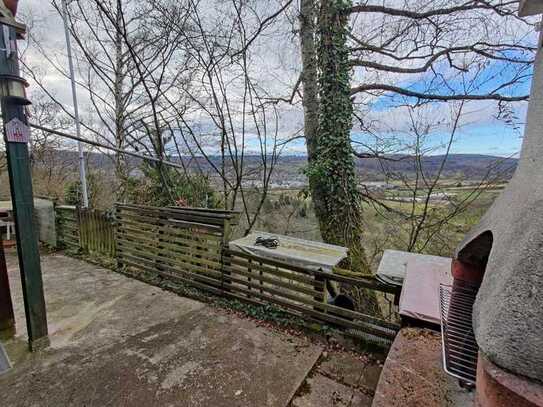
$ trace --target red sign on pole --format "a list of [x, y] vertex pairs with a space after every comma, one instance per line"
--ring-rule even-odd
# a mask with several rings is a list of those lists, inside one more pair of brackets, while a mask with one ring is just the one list
[[14, 118], [8, 122], [5, 127], [6, 134], [6, 138], [8, 142], [24, 143], [28, 143], [30, 140], [30, 131], [29, 127], [20, 120], [16, 118]]
[[17, 12], [18, 4], [18, 0], [3, 0], [5, 6], [12, 12], [13, 16], [15, 16]]

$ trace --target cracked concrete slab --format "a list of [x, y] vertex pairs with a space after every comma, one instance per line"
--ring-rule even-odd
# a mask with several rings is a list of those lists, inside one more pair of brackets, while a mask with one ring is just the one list
[[324, 352], [313, 370], [298, 391], [290, 407], [323, 406], [371, 406], [374, 392], [381, 370], [381, 365], [364, 354], [359, 354], [338, 350]]
[[354, 406], [361, 407], [369, 407], [372, 403], [372, 398], [364, 394], [358, 390], [344, 384], [338, 382], [321, 374], [317, 373], [312, 377], [308, 378], [305, 384], [306, 387], [292, 403], [292, 407], [315, 407], [313, 406], [340, 407]]
[[355, 388], [358, 388], [367, 394], [373, 394], [376, 388], [381, 373], [382, 367], [378, 362], [371, 360], [365, 355], [354, 354], [345, 352], [329, 352], [318, 367], [318, 371], [326, 376], [334, 379], [339, 382]]
[[362, 378], [363, 372], [369, 362], [368, 360], [362, 360], [353, 355], [343, 352], [329, 352], [326, 356], [318, 368], [318, 371], [326, 376], [334, 378], [350, 386], [357, 386]]
[[[252, 321], [234, 316], [220, 309], [170, 293], [93, 265], [60, 255], [42, 256], [42, 264], [52, 347], [45, 352], [18, 357], [13, 369], [0, 377], [0, 389], [3, 406], [108, 406], [286, 406], [320, 356], [322, 349], [305, 338], [294, 337], [258, 326]], [[7, 259], [15, 306], [18, 336], [7, 345], [8, 351], [19, 351], [25, 335], [23, 310], [18, 272], [15, 259], [12, 253]]]

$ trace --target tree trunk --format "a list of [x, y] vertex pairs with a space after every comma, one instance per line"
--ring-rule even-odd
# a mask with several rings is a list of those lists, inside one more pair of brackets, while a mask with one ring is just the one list
[[300, 27], [302, 66], [303, 102], [304, 114], [304, 133], [307, 145], [309, 163], [313, 160], [316, 151], [318, 131], [318, 116], [319, 106], [317, 76], [316, 35], [316, 0], [301, 0]]
[[[122, 43], [123, 39], [120, 31], [117, 31], [115, 37], [115, 59], [114, 82], [114, 86], [113, 90], [114, 94], [115, 112], [115, 140], [116, 148], [120, 149], [124, 149], [125, 145], [125, 112], [126, 108], [125, 103], [125, 95], [123, 94], [124, 72], [123, 50]], [[128, 174], [126, 158], [123, 154], [117, 153], [115, 161], [115, 171], [117, 180], [119, 187], [117, 194], [117, 200], [125, 203], [127, 192]], [[122, 13], [123, 11], [121, 2], [117, 2], [116, 19], [118, 25], [120, 28]]]
[[[317, 14], [318, 0], [301, 0], [300, 26], [302, 69], [303, 98], [304, 118], [304, 135], [306, 140], [309, 169], [314, 168], [318, 162], [319, 130], [319, 104], [318, 69], [317, 52], [316, 48], [317, 34], [316, 30], [317, 24]], [[320, 187], [320, 180], [315, 177], [309, 177], [312, 200], [318, 221], [323, 240], [330, 243], [334, 243], [334, 239], [330, 239], [327, 229], [326, 191]]]
[[350, 6], [350, 1], [340, 0], [321, 0], [317, 18], [316, 0], [303, 0], [301, 10], [301, 30], [304, 95], [303, 101], [305, 117], [304, 121], [309, 163], [308, 171], [309, 183], [322, 237], [325, 242], [347, 246], [350, 250], [353, 270], [367, 272], [368, 268], [361, 240], [361, 196], [357, 188], [354, 158], [350, 134], [352, 126], [352, 102], [350, 98], [350, 73], [348, 49], [346, 45], [348, 14], [342, 13], [343, 9]]

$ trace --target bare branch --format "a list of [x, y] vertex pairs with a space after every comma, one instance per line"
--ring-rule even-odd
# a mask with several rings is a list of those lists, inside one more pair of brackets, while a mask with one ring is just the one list
[[365, 84], [352, 88], [351, 93], [353, 95], [362, 92], [378, 91], [393, 92], [404, 96], [417, 98], [423, 100], [449, 101], [458, 100], [491, 100], [511, 102], [528, 100], [530, 95], [508, 96], [496, 93], [483, 94], [479, 95], [475, 94], [460, 94], [450, 95], [434, 94], [414, 91], [409, 89], [391, 85], [383, 84]]

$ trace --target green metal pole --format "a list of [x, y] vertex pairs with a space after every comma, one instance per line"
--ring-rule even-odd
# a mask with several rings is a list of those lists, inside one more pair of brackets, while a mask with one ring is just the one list
[[27, 140], [30, 131], [29, 129], [24, 105], [29, 103], [24, 96], [14, 86], [20, 84], [19, 67], [16, 45], [17, 35], [14, 27], [0, 24], [0, 43], [4, 49], [0, 51], [0, 82], [2, 91], [1, 106], [10, 183], [16, 230], [17, 247], [22, 284], [30, 350], [34, 351], [47, 347], [49, 342], [38, 241], [38, 237], [33, 220], [33, 196], [31, 174]]

